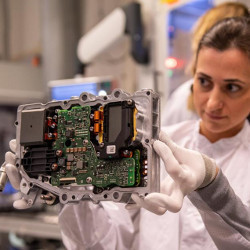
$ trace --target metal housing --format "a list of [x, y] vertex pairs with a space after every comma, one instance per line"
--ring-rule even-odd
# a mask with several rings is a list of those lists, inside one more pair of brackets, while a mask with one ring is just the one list
[[[159, 192], [160, 185], [159, 158], [154, 151], [152, 146], [154, 141], [158, 138], [160, 127], [160, 103], [159, 95], [151, 90], [147, 89], [135, 92], [133, 95], [128, 94], [120, 89], [115, 89], [109, 96], [95, 96], [89, 93], [84, 92], [78, 97], [73, 97], [69, 100], [59, 101], [52, 101], [45, 104], [32, 104], [22, 105], [18, 107], [16, 127], [17, 137], [17, 159], [16, 164], [20, 172], [22, 177], [20, 189], [23, 196], [31, 205], [37, 200], [39, 200], [48, 204], [53, 204], [54, 200], [59, 198], [59, 202], [63, 204], [70, 203], [76, 203], [82, 200], [92, 200], [95, 204], [100, 201], [129, 202], [132, 193], [137, 193], [141, 196], [144, 196], [152, 192]], [[60, 106], [63, 109], [69, 109], [72, 105], [89, 106], [93, 106], [99, 103], [103, 105], [112, 102], [122, 101], [130, 99], [134, 100], [138, 112], [136, 115], [136, 129], [137, 133], [136, 140], [140, 141], [147, 150], [148, 164], [147, 186], [143, 187], [128, 187], [124, 188], [118, 187], [114, 187], [110, 190], [106, 190], [99, 194], [93, 193], [93, 189], [90, 184], [86, 186], [73, 184], [65, 186], [54, 186], [38, 177], [37, 179], [29, 177], [25, 171], [21, 163], [21, 160], [24, 154], [24, 146], [21, 145], [20, 138], [30, 139], [22, 135], [25, 131], [21, 131], [22, 118], [23, 112], [38, 110], [38, 116], [42, 115], [41, 111], [46, 109]], [[50, 198], [46, 199], [41, 194], [47, 191]], [[38, 142], [40, 139], [38, 135]]]

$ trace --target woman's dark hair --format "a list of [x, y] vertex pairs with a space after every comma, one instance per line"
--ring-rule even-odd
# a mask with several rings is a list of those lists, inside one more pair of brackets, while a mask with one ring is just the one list
[[244, 53], [250, 58], [250, 17], [233, 17], [229, 18], [226, 18], [216, 24], [204, 35], [200, 41], [197, 51], [196, 56], [196, 62], [200, 51], [203, 47], [212, 48], [217, 50], [222, 51], [232, 48], [239, 49]]
[[[198, 56], [200, 51], [203, 47], [211, 48], [215, 49], [219, 51], [224, 51], [228, 49], [233, 48], [238, 49], [247, 55], [250, 60], [250, 16], [247, 17], [236, 17], [228, 18], [224, 19], [213, 26], [202, 38], [199, 44], [196, 55], [196, 61], [195, 65], [196, 65]], [[250, 114], [247, 119], [250, 121]]]
[[212, 48], [217, 50], [222, 51], [232, 48], [235, 48], [240, 50], [244, 53], [250, 58], [250, 16], [246, 17], [236, 17], [228, 18], [224, 19], [213, 26], [202, 38], [199, 44], [196, 56], [196, 61], [200, 50], [204, 47]]

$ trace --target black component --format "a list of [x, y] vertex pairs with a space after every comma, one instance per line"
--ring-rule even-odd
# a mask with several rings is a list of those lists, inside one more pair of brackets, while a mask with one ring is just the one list
[[135, 104], [133, 100], [126, 101], [109, 103], [104, 107], [104, 130], [103, 137], [104, 147], [97, 147], [97, 149], [100, 153], [100, 159], [120, 158], [120, 152], [122, 148], [127, 148], [131, 144], [134, 133], [133, 123], [134, 119], [134, 114]]
[[31, 177], [35, 177], [39, 174], [48, 174], [52, 172], [51, 166], [52, 164], [57, 162], [56, 151], [51, 149], [52, 148], [44, 147], [32, 147], [34, 148], [27, 149], [27, 151], [24, 156], [21, 163], [23, 165], [24, 169], [29, 176]]
[[45, 110], [43, 109], [39, 109], [35, 110], [31, 110], [33, 111], [26, 110], [22, 111], [21, 116], [21, 120], [20, 143], [22, 145], [36, 145], [41, 144], [44, 142], [44, 138], [45, 122], [44, 124], [45, 118]]
[[71, 140], [67, 140], [66, 139], [65, 144], [66, 147], [70, 147], [71, 145]]
[[141, 13], [141, 5], [138, 3], [133, 2], [123, 7], [123, 9], [126, 15], [126, 25], [125, 32], [131, 36], [131, 53], [136, 62], [142, 64], [147, 64], [149, 61], [149, 50], [147, 49], [143, 43], [143, 29]]
[[72, 138], [74, 135], [74, 131], [72, 130], [68, 130], [65, 132], [65, 136], [68, 138]]
[[58, 161], [58, 166], [65, 166], [65, 158], [59, 158]]

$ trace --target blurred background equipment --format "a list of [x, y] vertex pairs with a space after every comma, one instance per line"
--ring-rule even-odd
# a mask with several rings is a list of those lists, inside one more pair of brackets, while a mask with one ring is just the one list
[[104, 96], [109, 94], [113, 91], [112, 90], [116, 88], [118, 84], [114, 78], [115, 77], [109, 76], [102, 76], [98, 77], [78, 77], [71, 79], [57, 80], [51, 81], [48, 83], [49, 91], [49, 99], [52, 100], [62, 100], [69, 99], [74, 96], [77, 97], [84, 91], [84, 92], [88, 92], [96, 96], [100, 95]]

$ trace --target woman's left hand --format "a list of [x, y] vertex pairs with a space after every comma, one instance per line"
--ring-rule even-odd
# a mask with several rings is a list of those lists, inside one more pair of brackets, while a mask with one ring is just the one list
[[143, 198], [140, 197], [136, 194], [132, 194], [132, 198], [136, 204], [130, 204], [126, 205], [127, 209], [142, 207], [154, 213], [161, 215], [165, 213], [168, 210], [172, 212], [178, 212], [182, 206], [184, 197], [188, 194], [195, 190], [209, 185], [215, 178], [218, 170], [214, 161], [214, 160], [196, 151], [190, 150], [179, 146], [169, 139], [166, 133], [160, 131], [159, 140], [155, 141], [153, 146], [158, 155], [160, 156], [164, 163], [168, 175], [165, 180], [161, 184], [161, 193], [152, 193]]

